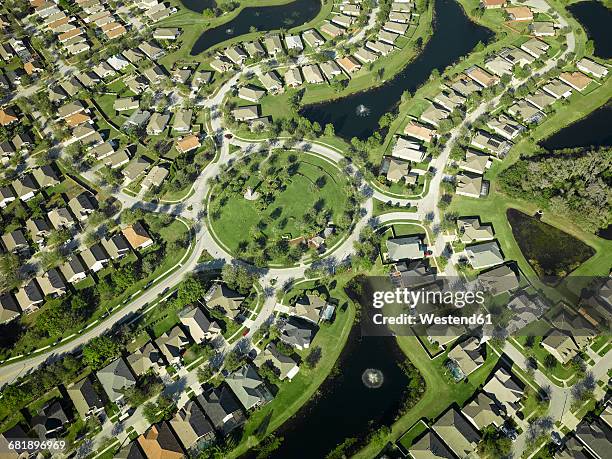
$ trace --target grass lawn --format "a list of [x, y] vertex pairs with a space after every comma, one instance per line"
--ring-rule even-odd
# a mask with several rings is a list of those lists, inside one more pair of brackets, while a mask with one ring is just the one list
[[[345, 187], [349, 184], [341, 172], [327, 161], [317, 156], [306, 153], [298, 153], [297, 171], [286, 180], [286, 187], [277, 194], [272, 204], [262, 211], [257, 208], [256, 201], [249, 201], [243, 197], [243, 189], [234, 192], [226, 189], [219, 192], [212, 200], [213, 204], [224, 198], [228, 200], [220, 207], [220, 215], [218, 219], [211, 219], [213, 229], [219, 239], [231, 252], [238, 253], [241, 242], [256, 237], [260, 220], [269, 221], [269, 225], [261, 231], [269, 240], [277, 240], [283, 237], [293, 238], [310, 235], [303, 221], [303, 216], [315, 206], [321, 206], [329, 211], [333, 220], [338, 221], [346, 208], [348, 197]], [[288, 158], [296, 153], [282, 152], [275, 167], [285, 169], [291, 166]], [[265, 186], [256, 175], [252, 175], [244, 187], [250, 187], [256, 192]], [[320, 177], [324, 177], [325, 184], [320, 187], [314, 184]], [[261, 169], [266, 169], [268, 164], [264, 163]]]

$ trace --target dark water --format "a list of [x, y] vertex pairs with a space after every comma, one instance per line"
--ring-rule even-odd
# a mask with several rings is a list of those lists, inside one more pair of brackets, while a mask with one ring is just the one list
[[[352, 95], [335, 101], [307, 106], [300, 112], [306, 117], [323, 125], [330, 123], [334, 125], [336, 133], [345, 138], [359, 137], [364, 138], [369, 136], [377, 129], [379, 118], [384, 114], [393, 110], [405, 89], [413, 92], [428, 79], [434, 69], [441, 71], [471, 51], [479, 42], [487, 43], [494, 35], [491, 31], [470, 21], [459, 4], [454, 0], [435, 0], [435, 18], [433, 35], [419, 56], [391, 80], [383, 85], [364, 92]], [[362, 104], [370, 111], [364, 116], [359, 116], [356, 108]]]
[[612, 99], [608, 103], [593, 112], [587, 116], [568, 126], [562, 129], [550, 137], [540, 142], [541, 146], [549, 151], [567, 148], [587, 147], [591, 146], [600, 147], [608, 147], [612, 146], [612, 132], [610, 128], [612, 125]]
[[597, 232], [597, 236], [598, 236], [604, 239], [611, 240], [612, 240], [612, 225], [610, 225], [607, 227]]
[[[315, 18], [321, 8], [321, 2], [317, 0], [296, 0], [288, 4], [275, 6], [251, 7], [244, 8], [233, 20], [203, 32], [194, 45], [191, 51], [191, 55], [196, 55], [230, 38], [249, 33], [251, 27], [255, 27], [258, 31], [276, 30], [281, 28], [288, 29], [301, 25]], [[197, 0], [187, 0], [191, 3], [197, 3]]]
[[195, 12], [202, 13], [206, 9], [212, 8], [216, 6], [216, 0], [181, 0], [182, 3], [189, 9]]
[[[347, 438], [356, 437], [361, 443], [369, 431], [392, 423], [403, 399], [403, 395], [409, 381], [406, 375], [397, 365], [405, 360], [393, 337], [360, 337], [360, 326], [354, 326], [346, 346], [343, 350], [338, 363], [342, 373], [338, 376], [328, 378], [319, 389], [320, 397], [310, 401], [293, 417], [274, 433], [278, 437], [284, 437], [283, 445], [269, 457], [280, 459], [323, 458], [333, 449]], [[362, 381], [362, 373], [369, 368], [380, 370], [384, 376], [383, 385], [377, 389], [367, 388]]]
[[568, 9], [577, 20], [582, 24], [586, 31], [589, 39], [593, 40], [594, 44], [594, 55], [603, 58], [608, 59], [612, 58], [612, 33], [611, 29], [612, 23], [612, 10], [608, 8], [598, 1], [591, 0], [577, 3], [568, 6]]

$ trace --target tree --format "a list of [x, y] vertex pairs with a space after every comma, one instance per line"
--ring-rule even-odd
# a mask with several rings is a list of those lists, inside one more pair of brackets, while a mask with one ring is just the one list
[[557, 365], [558, 362], [556, 358], [551, 354], [547, 354], [544, 360], [544, 366], [548, 369], [554, 369]]
[[12, 290], [18, 286], [21, 280], [19, 273], [21, 264], [18, 256], [12, 253], [8, 253], [0, 255], [0, 291], [5, 291]]
[[502, 434], [492, 425], [491, 425], [484, 428], [482, 437], [480, 442], [478, 445], [478, 452], [482, 458], [496, 459], [508, 456], [512, 447], [512, 443], [510, 439]]
[[253, 449], [257, 452], [256, 459], [264, 459], [270, 457], [271, 453], [278, 449], [281, 445], [285, 437], [278, 437], [272, 434], [268, 436]]
[[335, 129], [333, 124], [329, 123], [328, 122], [325, 126], [324, 133], [325, 136], [332, 137], [335, 135]]
[[314, 346], [310, 351], [308, 355], [306, 356], [305, 361], [307, 367], [313, 369], [311, 368], [315, 368], [320, 361], [322, 357], [322, 348], [319, 346]]
[[120, 353], [121, 347], [119, 343], [117, 343], [107, 335], [97, 337], [93, 338], [90, 342], [85, 345], [83, 349], [83, 359], [84, 363], [92, 368], [92, 369], [97, 370], [101, 368], [111, 359]]

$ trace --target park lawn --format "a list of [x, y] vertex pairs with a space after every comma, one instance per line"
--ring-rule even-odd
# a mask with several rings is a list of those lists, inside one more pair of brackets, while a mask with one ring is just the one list
[[425, 229], [419, 225], [411, 224], [402, 224], [398, 223], [393, 225], [393, 232], [395, 237], [401, 237], [405, 236], [414, 235], [425, 234]]
[[491, 349], [487, 347], [487, 358], [484, 364], [470, 375], [467, 379], [459, 383], [454, 383], [445, 375], [446, 371], [443, 365], [444, 357], [431, 360], [415, 336], [402, 336], [397, 338], [398, 345], [407, 357], [419, 371], [425, 380], [426, 384], [426, 390], [422, 398], [413, 408], [403, 415], [393, 424], [389, 435], [374, 443], [370, 443], [353, 457], [358, 458], [370, 458], [376, 456], [388, 441], [395, 442], [416, 423], [421, 420], [432, 421], [454, 403], [463, 406], [472, 396], [489, 375], [497, 363], [499, 358]]
[[[338, 308], [334, 322], [328, 326], [322, 326], [316, 334], [311, 347], [320, 346], [322, 350], [322, 358], [314, 369], [309, 369], [302, 365], [299, 372], [292, 381], [281, 383], [280, 389], [274, 400], [252, 414], [246, 423], [241, 441], [226, 457], [233, 458], [241, 456], [256, 445], [264, 436], [273, 432], [291, 417], [310, 399], [332, 370], [345, 344], [353, 325], [355, 317], [355, 308], [342, 289], [349, 277], [347, 276], [339, 280], [337, 287], [330, 293], [333, 297], [339, 299], [347, 304], [346, 308]], [[309, 354], [309, 350], [298, 351], [302, 358]]]
[[[303, 235], [296, 221], [312, 208], [318, 200], [323, 200], [327, 209], [331, 210], [334, 220], [338, 220], [346, 208], [348, 197], [344, 188], [348, 182], [338, 169], [327, 161], [319, 157], [308, 153], [300, 152], [298, 156], [299, 169], [297, 174], [292, 176], [285, 190], [278, 195], [273, 203], [263, 212], [259, 211], [253, 202], [247, 200], [240, 194], [229, 194], [229, 200], [222, 209], [220, 219], [211, 221], [212, 227], [218, 238], [232, 251], [237, 252], [240, 242], [249, 236], [250, 229], [255, 227], [260, 220], [269, 216], [278, 208], [282, 211], [278, 219], [287, 219], [287, 225], [283, 228], [273, 227], [263, 231], [267, 236], [279, 238], [286, 235], [295, 238]], [[323, 174], [327, 179], [325, 185], [319, 189], [315, 189], [314, 182]], [[279, 159], [279, 166], [286, 164], [289, 153], [283, 152]], [[226, 194], [222, 193], [217, 196], [217, 200]]]

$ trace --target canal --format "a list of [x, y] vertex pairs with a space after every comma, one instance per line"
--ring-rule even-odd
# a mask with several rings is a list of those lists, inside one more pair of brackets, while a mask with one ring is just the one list
[[333, 101], [307, 106], [300, 113], [312, 121], [316, 121], [323, 126], [328, 123], [333, 123], [336, 134], [348, 139], [353, 137], [368, 138], [378, 127], [378, 121], [382, 115], [393, 110], [398, 103], [403, 92], [407, 90], [413, 92], [428, 79], [434, 69], [441, 71], [468, 53], [480, 42], [486, 43], [493, 37], [493, 33], [488, 29], [472, 22], [466, 15], [462, 8], [456, 0], [435, 0], [434, 13], [435, 17], [433, 35], [420, 54], [391, 80], [378, 87]]
[[[361, 445], [370, 431], [392, 423], [402, 403], [409, 379], [399, 366], [405, 359], [394, 338], [390, 337], [361, 337], [359, 325], [354, 327], [337, 363], [338, 374], [332, 373], [320, 387], [317, 395], [275, 432], [275, 436], [284, 438], [280, 448], [271, 454], [270, 458], [322, 458], [347, 438], [356, 438]], [[382, 375], [382, 385], [377, 388], [368, 388], [363, 381], [364, 372], [370, 369], [378, 370]], [[247, 457], [256, 457], [250, 452]]]
[[586, 31], [589, 39], [594, 41], [594, 56], [606, 59], [612, 58], [612, 34], [611, 30], [612, 22], [612, 10], [599, 1], [589, 0], [591, 1], [584, 1], [573, 4], [567, 7], [573, 16], [582, 24]]
[[206, 9], [210, 9], [216, 6], [216, 0], [181, 0], [182, 3], [189, 9], [193, 11], [198, 13], [202, 13]]
[[[293, 2], [281, 5], [254, 7], [246, 7], [232, 20], [203, 32], [194, 45], [191, 51], [191, 55], [197, 55], [218, 44], [231, 38], [249, 33], [254, 28], [259, 31], [277, 30], [281, 28], [288, 29], [307, 23], [316, 17], [322, 6], [320, 0], [294, 0]], [[184, 4], [198, 4], [197, 0], [186, 0]]]

